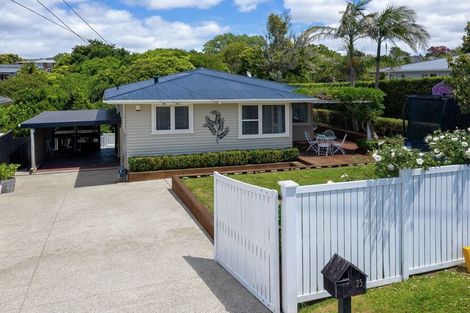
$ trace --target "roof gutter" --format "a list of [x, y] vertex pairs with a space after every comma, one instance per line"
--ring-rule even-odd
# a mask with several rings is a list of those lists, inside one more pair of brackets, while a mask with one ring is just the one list
[[125, 105], [142, 104], [154, 104], [177, 103], [186, 104], [209, 103], [214, 103], [218, 104], [227, 103], [252, 103], [250, 104], [259, 103], [322, 103], [324, 100], [313, 98], [295, 98], [291, 99], [285, 98], [287, 99], [226, 99], [216, 100], [212, 99], [192, 100], [181, 100], [177, 99], [173, 100], [103, 100], [104, 103], [111, 104], [121, 104]]

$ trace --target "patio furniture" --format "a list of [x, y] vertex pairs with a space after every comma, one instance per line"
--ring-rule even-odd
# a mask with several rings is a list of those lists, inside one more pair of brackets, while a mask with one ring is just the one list
[[312, 124], [312, 132], [316, 132], [315, 131], [318, 127], [318, 123], [314, 122]]
[[332, 154], [336, 154], [336, 152], [340, 151], [343, 155], [346, 154], [345, 149], [344, 151], [343, 146], [345, 142], [347, 135], [346, 133], [343, 138], [342, 142], [338, 142], [334, 141], [332, 144], [334, 151], [333, 150]]
[[322, 153], [323, 150], [325, 154], [325, 156], [327, 156], [329, 152], [331, 155], [331, 146], [332, 140], [331, 140], [327, 137], [324, 135], [319, 135], [316, 137], [317, 145], [317, 151], [318, 155], [319, 155], [323, 154]]
[[332, 139], [330, 138], [336, 139], [336, 135], [335, 135], [334, 131], [330, 130], [325, 130], [323, 133], [327, 138]]
[[312, 138], [307, 130], [306, 132], [305, 130], [304, 135], [309, 145], [309, 146], [306, 151], [307, 152], [311, 149], [316, 153], [317, 153], [317, 149], [316, 144], [317, 146], [317, 141], [313, 139]]

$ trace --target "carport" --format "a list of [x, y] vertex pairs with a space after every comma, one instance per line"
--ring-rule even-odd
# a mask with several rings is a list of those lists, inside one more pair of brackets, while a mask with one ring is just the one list
[[[118, 129], [120, 122], [120, 118], [115, 109], [99, 109], [97, 110], [55, 111], [45, 111], [19, 125], [22, 128], [26, 128], [30, 129], [31, 142], [31, 170], [36, 171], [39, 164], [51, 159], [60, 160], [61, 162], [51, 163], [53, 167], [55, 164], [62, 164], [57, 167], [82, 167], [88, 161], [93, 161], [95, 166], [105, 159], [109, 164], [109, 160], [113, 157], [117, 159], [119, 146]], [[112, 156], [101, 153], [100, 137], [101, 135], [101, 125], [110, 125], [113, 129], [115, 136], [115, 143]]]

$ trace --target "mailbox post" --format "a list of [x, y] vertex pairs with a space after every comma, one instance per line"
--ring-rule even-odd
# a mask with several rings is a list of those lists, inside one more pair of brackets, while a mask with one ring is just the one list
[[324, 281], [324, 287], [330, 294], [338, 300], [338, 313], [351, 313], [351, 297], [366, 293], [366, 281], [367, 275], [354, 265], [337, 254], [334, 254], [332, 257], [322, 270]]

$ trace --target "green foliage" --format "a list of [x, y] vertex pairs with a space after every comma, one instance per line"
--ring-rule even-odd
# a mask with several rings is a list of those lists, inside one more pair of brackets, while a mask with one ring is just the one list
[[253, 36], [245, 35], [246, 34], [239, 35], [235, 35], [231, 33], [227, 33], [225, 34], [217, 35], [212, 39], [205, 43], [203, 50], [205, 53], [212, 54], [216, 54], [221, 52], [227, 48], [230, 44], [235, 43], [241, 43], [251, 47], [261, 47], [265, 45], [265, 41], [263, 37], [257, 35]]
[[0, 181], [2, 180], [6, 180], [15, 176], [16, 170], [21, 166], [18, 164], [10, 164], [0, 163]]
[[[379, 88], [385, 93], [384, 102], [384, 112], [383, 116], [394, 118], [402, 118], [402, 111], [408, 95], [431, 95], [433, 86], [442, 81], [444, 79], [437, 77], [431, 78], [409, 79], [396, 79], [381, 81]], [[339, 82], [337, 83], [295, 83], [294, 85], [299, 87], [316, 89], [320, 87], [339, 87], [349, 85], [345, 82]], [[356, 84], [357, 87], [362, 87], [373, 88], [375, 82], [365, 81], [358, 81]]]
[[463, 53], [470, 53], [470, 21], [468, 21], [466, 26], [465, 29], [466, 34], [464, 35], [462, 39], [463, 41], [462, 46], [461, 48]]
[[128, 161], [131, 172], [139, 172], [175, 169], [196, 168], [204, 167], [227, 166], [268, 163], [294, 161], [298, 159], [299, 150], [295, 148], [280, 150], [240, 150], [182, 155], [145, 156], [139, 157], [130, 157]]
[[17, 62], [22, 61], [22, 58], [19, 56], [15, 54], [7, 53], [9, 54], [0, 54], [0, 64], [13, 64]]
[[377, 117], [374, 121], [374, 126], [375, 130], [379, 136], [390, 136], [403, 135], [403, 121], [404, 120], [400, 119], [381, 117]]
[[376, 150], [378, 147], [378, 141], [376, 140], [369, 140], [365, 138], [360, 138], [362, 139], [357, 140], [356, 144], [357, 144], [358, 149], [365, 152], [368, 152]]
[[453, 60], [449, 57], [449, 63], [452, 70], [452, 76], [449, 80], [450, 84], [454, 90], [454, 94], [460, 106], [462, 113], [466, 114], [470, 114], [470, 55], [462, 55], [457, 58]]
[[435, 166], [441, 166], [459, 164], [470, 164], [470, 129], [468, 130], [457, 130], [444, 132], [440, 131], [435, 131], [432, 135], [428, 135], [425, 140], [429, 148], [430, 152], [421, 152], [415, 149], [410, 149], [404, 146], [404, 138], [400, 137], [386, 138], [378, 143], [377, 149], [373, 152], [372, 156], [376, 162], [375, 164], [377, 175], [381, 177], [386, 177], [397, 176], [400, 169], [411, 168], [421, 168], [425, 169]]
[[[118, 59], [123, 59], [129, 56], [129, 52], [123, 48], [116, 48], [115, 45], [110, 45], [105, 43], [98, 40], [92, 40], [89, 44], [85, 45], [78, 45], [75, 47], [73, 49], [69, 59], [70, 64], [78, 64], [87, 60], [98, 58], [114, 57]], [[64, 60], [59, 60], [62, 62]]]
[[360, 120], [372, 120], [379, 116], [383, 113], [384, 105], [383, 107], [384, 95], [382, 91], [371, 88], [359, 87], [303, 87], [298, 90], [298, 92], [304, 94], [328, 100], [339, 101], [348, 112], [349, 112], [350, 116]]

